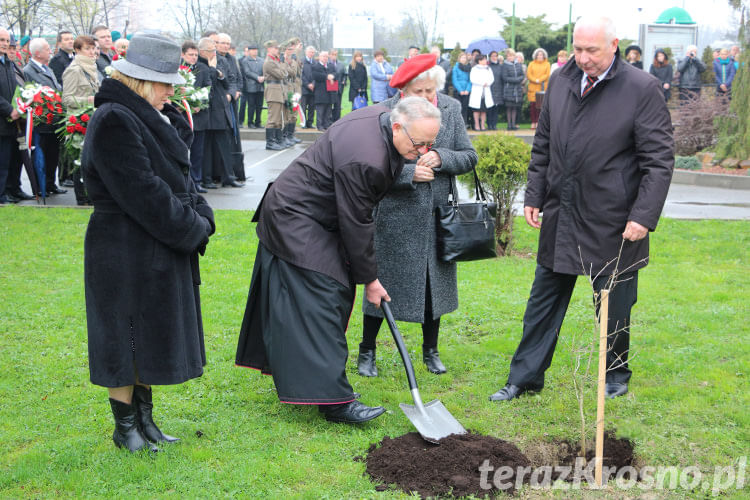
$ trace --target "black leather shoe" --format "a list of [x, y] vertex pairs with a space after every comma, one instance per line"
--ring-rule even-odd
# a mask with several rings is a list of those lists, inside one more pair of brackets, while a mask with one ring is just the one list
[[6, 192], [4, 196], [7, 203], [13, 203], [13, 204], [17, 203], [21, 201], [21, 199], [8, 192]]
[[203, 182], [202, 185], [203, 188], [208, 189], [218, 189], [218, 185], [213, 182]]
[[375, 349], [364, 349], [360, 348], [357, 362], [359, 375], [369, 377], [377, 377], [378, 373], [375, 361]]
[[33, 200], [36, 198], [35, 197], [26, 193], [23, 190], [19, 189], [17, 190], [10, 193], [10, 194], [16, 198], [20, 200]]
[[58, 194], [64, 194], [68, 192], [68, 190], [59, 188], [59, 187], [53, 184], [52, 185], [52, 186], [47, 188], [48, 195], [49, 194], [55, 195]]
[[146, 440], [138, 424], [136, 412], [136, 408], [134, 404], [127, 404], [110, 398], [109, 399], [115, 423], [115, 429], [113, 435], [114, 444], [119, 448], [123, 447], [127, 448], [130, 452], [134, 452], [145, 449], [154, 452], [159, 451]]
[[386, 411], [384, 407], [380, 406], [374, 407], [369, 407], [356, 400], [351, 402], [337, 405], [319, 405], [320, 410], [325, 416], [326, 420], [333, 422], [348, 423], [362, 423], [373, 419], [381, 415]]
[[429, 372], [436, 374], [442, 374], [447, 372], [446, 368], [441, 361], [439, 355], [437, 348], [429, 348], [427, 349], [423, 349], [423, 360]]
[[543, 389], [543, 385], [529, 385], [524, 388], [521, 388], [515, 385], [507, 384], [504, 387], [489, 397], [489, 401], [508, 401], [516, 398], [525, 393], [534, 393], [539, 392]]
[[195, 184], [196, 192], [201, 193], [207, 193], [207, 190], [203, 188], [200, 184]]
[[61, 185], [65, 187], [74, 187], [75, 185], [73, 181], [69, 179], [68, 179], [61, 181]]
[[152, 417], [153, 406], [151, 389], [135, 384], [133, 394], [133, 403], [136, 409], [138, 424], [143, 434], [149, 442], [163, 442], [170, 443], [179, 441], [179, 438], [164, 434], [155, 424]]
[[605, 394], [608, 398], [613, 399], [617, 397], [625, 395], [628, 391], [628, 384], [624, 383], [613, 383], [608, 382], [605, 386]]
[[245, 185], [241, 183], [234, 180], [227, 182], [223, 182], [222, 185], [224, 187], [228, 186], [230, 187], [239, 188], [244, 186]]

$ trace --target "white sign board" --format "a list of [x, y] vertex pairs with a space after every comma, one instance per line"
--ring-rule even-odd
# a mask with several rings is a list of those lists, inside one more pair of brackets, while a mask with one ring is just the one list
[[351, 16], [343, 15], [334, 17], [333, 32], [333, 46], [337, 48], [366, 49], [373, 49], [374, 41], [374, 16]]

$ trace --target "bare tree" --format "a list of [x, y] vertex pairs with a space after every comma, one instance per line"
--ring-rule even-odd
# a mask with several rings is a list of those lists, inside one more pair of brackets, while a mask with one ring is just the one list
[[107, 24], [108, 19], [113, 10], [120, 5], [121, 0], [47, 0], [50, 11], [56, 13], [58, 17], [58, 25], [67, 27], [80, 34], [89, 34], [96, 25], [101, 24]]
[[214, 0], [180, 0], [171, 5], [170, 8], [173, 18], [180, 28], [186, 38], [197, 40], [213, 23], [216, 12], [215, 6], [217, 2]]
[[44, 3], [44, 0], [1, 0], [0, 7], [2, 10], [2, 15], [9, 30], [14, 31], [17, 29], [20, 36], [31, 35], [33, 30], [40, 23], [40, 13]]
[[401, 26], [401, 35], [407, 37], [411, 43], [423, 47], [427, 47], [436, 40], [436, 33], [439, 10], [439, 0], [434, 0], [434, 5], [429, 5], [422, 3], [408, 11], [403, 12], [405, 18]]

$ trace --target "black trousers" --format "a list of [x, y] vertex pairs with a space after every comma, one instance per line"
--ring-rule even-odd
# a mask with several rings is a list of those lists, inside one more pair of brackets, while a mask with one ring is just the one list
[[[57, 136], [54, 132], [48, 133], [39, 133], [39, 146], [41, 149], [44, 156], [45, 167], [46, 189], [48, 190], [55, 185], [56, 179], [55, 173], [58, 166], [60, 154], [60, 145]], [[36, 154], [35, 150], [32, 154]]]
[[337, 121], [341, 116], [341, 108], [342, 94], [338, 93], [333, 95], [332, 116], [331, 123]]
[[315, 116], [316, 107], [315, 104], [315, 99], [313, 94], [305, 95], [303, 94], [300, 99], [300, 104], [304, 113], [305, 117], [305, 128], [312, 128]]
[[232, 133], [231, 129], [226, 129], [222, 130], [205, 130], [203, 169], [203, 182], [208, 183], [212, 182], [213, 177], [220, 177], [222, 183], [226, 183], [236, 179], [233, 174], [231, 152], [233, 151], [232, 140]]
[[461, 104], [461, 115], [463, 119], [465, 125], [469, 125], [469, 110], [468, 106], [469, 100], [470, 95], [464, 95], [458, 94], [456, 97]]
[[190, 158], [191, 164], [190, 173], [191, 177], [196, 184], [201, 182], [203, 175], [203, 167], [205, 135], [205, 131], [201, 130], [202, 131], [194, 131], [193, 141], [190, 148]]
[[261, 123], [261, 115], [263, 107], [263, 92], [257, 92], [251, 93], [247, 92], [243, 92], [240, 100], [239, 119], [239, 124], [245, 124], [245, 116], [247, 116], [247, 125], [253, 124], [257, 127], [260, 127]]
[[[537, 265], [535, 276], [524, 317], [523, 337], [511, 361], [508, 383], [521, 387], [531, 386], [539, 388], [544, 385], [544, 374], [551, 363], [559, 334], [577, 278], [575, 275], [557, 273], [541, 265]], [[607, 359], [608, 371], [606, 377], [607, 382], [627, 383], [631, 376], [631, 371], [628, 367], [630, 312], [637, 299], [637, 271], [618, 275], [618, 281], [609, 294], [608, 346]], [[594, 290], [597, 292], [606, 286], [609, 276], [602, 276], [594, 280]]]
[[316, 126], [318, 130], [325, 130], [331, 125], [332, 121], [331, 117], [332, 113], [332, 107], [331, 103], [326, 103], [322, 104], [316, 104], [315, 109], [316, 107], [317, 119]]
[[6, 188], [6, 183], [9, 174], [13, 148], [17, 148], [17, 143], [14, 136], [0, 136], [0, 198], [3, 198]]
[[499, 120], [499, 116], [500, 110], [501, 105], [496, 104], [491, 107], [487, 109], [487, 123], [488, 129], [492, 130], [496, 130], [497, 125]]

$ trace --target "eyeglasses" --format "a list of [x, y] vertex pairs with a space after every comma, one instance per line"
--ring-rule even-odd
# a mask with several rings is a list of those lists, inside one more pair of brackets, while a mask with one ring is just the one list
[[[424, 154], [430, 151], [434, 143], [435, 142], [419, 143], [415, 143], [415, 142], [410, 135], [406, 127], [402, 126], [402, 128], [411, 142], [415, 150], [420, 153]], [[420, 149], [424, 149], [424, 152], [420, 151]]]

